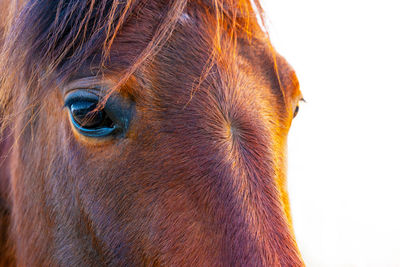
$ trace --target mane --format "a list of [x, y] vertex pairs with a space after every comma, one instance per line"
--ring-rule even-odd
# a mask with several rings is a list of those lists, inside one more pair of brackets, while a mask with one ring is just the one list
[[[157, 14], [147, 8], [150, 0], [85, 0], [64, 0], [56, 1], [46, 0], [34, 1], [30, 0], [23, 4], [21, 8], [14, 8], [5, 31], [3, 45], [0, 56], [0, 104], [1, 128], [4, 129], [12, 119], [16, 100], [21, 94], [21, 90], [25, 90], [31, 102], [27, 104], [27, 108], [34, 106], [44, 97], [43, 92], [40, 88], [51, 78], [63, 81], [76, 71], [89, 59], [95, 57], [101, 67], [105, 67], [109, 58], [111, 48], [116, 38], [128, 21], [134, 19], [137, 14], [149, 12], [149, 16], [155, 16], [160, 17], [160, 21], [151, 39], [130, 67], [126, 70], [121, 79], [121, 84], [125, 81], [149, 58], [157, 54], [171, 35], [185, 9], [189, 6], [197, 5], [202, 6], [217, 23], [213, 38], [214, 40], [212, 56], [212, 62], [222, 52], [221, 43], [221, 33], [228, 33], [234, 45], [239, 31], [244, 32], [250, 39], [255, 28], [260, 26], [257, 21], [257, 16], [263, 18], [263, 12], [259, 0], [199, 0], [195, 1], [179, 0], [162, 1], [165, 7]], [[208, 74], [206, 65], [204, 74]]]

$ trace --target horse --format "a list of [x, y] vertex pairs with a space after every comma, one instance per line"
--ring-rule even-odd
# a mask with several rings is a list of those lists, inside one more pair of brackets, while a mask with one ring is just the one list
[[5, 266], [304, 266], [294, 235], [286, 184], [286, 139], [292, 121], [297, 111], [301, 93], [295, 72], [282, 56], [276, 52], [264, 27], [263, 12], [259, 0], [27, 0], [23, 1], [0, 1], [4, 19], [1, 23], [0, 88], [1, 145], [0, 194], [0, 265]]

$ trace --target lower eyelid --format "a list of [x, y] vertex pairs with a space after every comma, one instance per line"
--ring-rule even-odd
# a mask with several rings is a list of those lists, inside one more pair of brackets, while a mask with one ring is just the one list
[[118, 128], [115, 124], [113, 127], [105, 127], [97, 129], [87, 129], [82, 127], [78, 124], [75, 121], [72, 117], [72, 115], [69, 116], [72, 118], [70, 118], [73, 125], [77, 131], [87, 137], [106, 137], [111, 135], [115, 133], [119, 130], [119, 126]]

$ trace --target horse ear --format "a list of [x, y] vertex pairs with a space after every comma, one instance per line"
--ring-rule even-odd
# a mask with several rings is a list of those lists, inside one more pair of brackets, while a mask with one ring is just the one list
[[293, 114], [295, 114], [299, 101], [303, 98], [301, 93], [298, 79], [296, 74], [294, 70], [288, 62], [281, 56], [278, 53], [276, 56], [276, 66], [278, 70], [280, 83], [288, 110]]

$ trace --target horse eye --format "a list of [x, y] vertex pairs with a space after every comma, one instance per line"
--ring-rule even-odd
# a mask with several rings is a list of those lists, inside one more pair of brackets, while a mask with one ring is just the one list
[[297, 105], [294, 111], [293, 117], [294, 119], [297, 115], [299, 111], [299, 105]]
[[[299, 104], [301, 103], [297, 103], [297, 105], [293, 113], [293, 117], [294, 119], [297, 115], [299, 111]], [[306, 100], [302, 97], [299, 101], [300, 102], [305, 102], [306, 104]]]
[[104, 137], [115, 133], [119, 128], [108, 115], [105, 108], [98, 108], [99, 101], [99, 97], [93, 93], [83, 92], [73, 92], [68, 96], [66, 100], [65, 105], [69, 110], [70, 115], [70, 119], [73, 125], [77, 131], [83, 135], [90, 137]]

